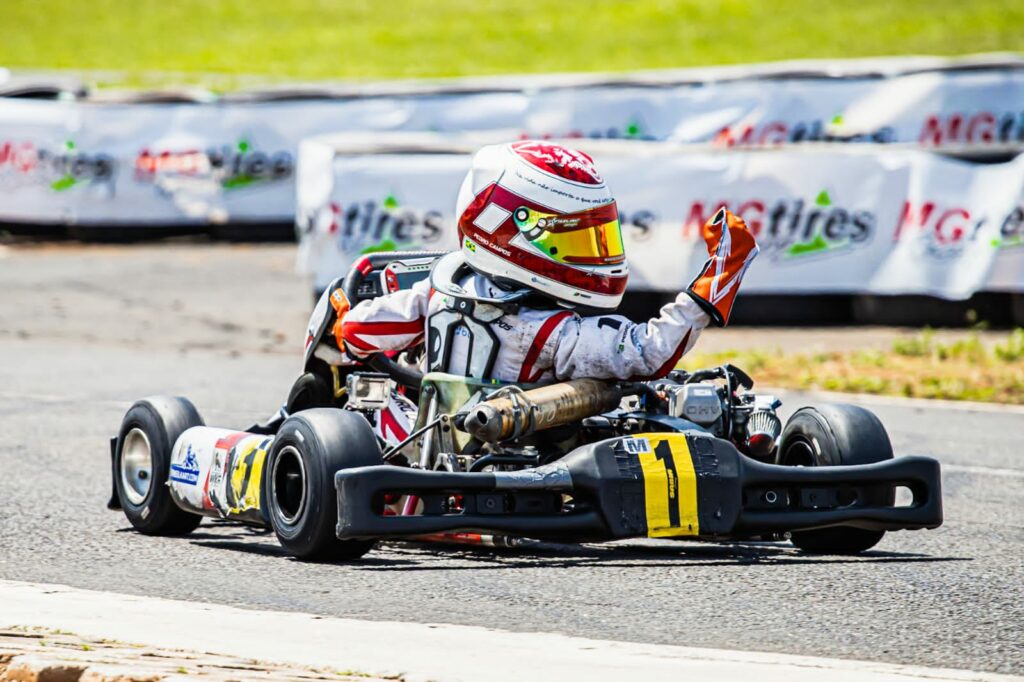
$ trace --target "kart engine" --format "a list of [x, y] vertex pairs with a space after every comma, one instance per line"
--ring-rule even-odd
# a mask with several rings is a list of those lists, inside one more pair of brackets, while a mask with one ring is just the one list
[[[689, 421], [693, 426], [719, 437], [729, 439], [748, 455], [762, 461], [771, 461], [783, 426], [775, 411], [782, 403], [774, 396], [735, 391], [741, 387], [750, 389], [753, 383], [746, 374], [731, 365], [721, 367], [691, 374], [680, 371], [670, 373], [663, 381], [642, 383], [613, 383], [595, 380], [575, 380], [528, 390], [511, 387], [504, 388], [456, 416], [456, 425], [484, 443], [497, 443], [604, 414], [608, 416], [620, 406], [623, 396], [641, 395], [642, 411], [647, 414], [660, 414]], [[618, 412], [625, 423], [637, 413], [624, 409]], [[624, 423], [612, 431], [623, 433], [630, 430]], [[716, 378], [725, 380], [724, 385], [711, 381]]]
[[[731, 440], [749, 456], [762, 461], [770, 461], [775, 451], [783, 426], [776, 412], [782, 402], [772, 395], [759, 395], [748, 392], [739, 393], [734, 389], [740, 387], [749, 390], [753, 385], [752, 379], [731, 364], [709, 370], [702, 370], [692, 374], [682, 371], [671, 372], [663, 382], [654, 383], [655, 390], [666, 398], [665, 412], [670, 416], [689, 420], [717, 436]], [[712, 382], [712, 378], [725, 379], [725, 385]]]

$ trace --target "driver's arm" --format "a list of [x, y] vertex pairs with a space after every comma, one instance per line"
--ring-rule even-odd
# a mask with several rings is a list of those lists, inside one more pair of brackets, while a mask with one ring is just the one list
[[674, 302], [662, 307], [659, 316], [644, 323], [635, 323], [620, 315], [607, 315], [591, 317], [576, 317], [566, 320], [557, 334], [554, 355], [554, 375], [560, 380], [582, 378], [636, 380], [660, 378], [673, 369], [682, 355], [692, 348], [703, 329], [710, 324], [711, 319], [687, 293], [681, 293]]
[[675, 301], [663, 307], [659, 316], [645, 323], [636, 324], [620, 316], [574, 318], [565, 322], [558, 336], [554, 359], [554, 374], [559, 379], [585, 378], [633, 380], [660, 378], [673, 369], [681, 356], [693, 346], [702, 330], [712, 322], [720, 326], [727, 325], [742, 278], [758, 253], [755, 239], [743, 220], [722, 207], [705, 224], [702, 231], [709, 257], [700, 272], [687, 289], [676, 297]]
[[409, 289], [402, 290], [363, 302], [340, 315], [334, 327], [334, 335], [339, 348], [352, 358], [361, 359], [382, 351], [399, 351], [415, 346], [423, 341], [428, 303], [431, 291], [428, 280], [422, 280]]

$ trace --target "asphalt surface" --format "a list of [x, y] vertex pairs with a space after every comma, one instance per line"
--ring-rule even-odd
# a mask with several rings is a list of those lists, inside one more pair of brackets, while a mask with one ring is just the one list
[[[855, 658], [1003, 672], [1024, 673], [1024, 412], [870, 403], [889, 429], [898, 454], [931, 454], [942, 461], [946, 524], [938, 530], [889, 534], [875, 550], [857, 558], [805, 557], [786, 544], [713, 544], [637, 541], [579, 547], [484, 551], [398, 544], [380, 548], [356, 565], [308, 565], [284, 556], [272, 535], [207, 521], [187, 539], [150, 538], [134, 533], [122, 515], [103, 508], [110, 488], [108, 442], [133, 399], [158, 392], [191, 396], [209, 424], [241, 428], [276, 409], [297, 371], [309, 297], [307, 285], [293, 273], [293, 252], [287, 247], [231, 247], [197, 244], [82, 249], [74, 246], [2, 249], [0, 259], [0, 579], [67, 584], [82, 588], [370, 619], [469, 624], [521, 631], [557, 632], [599, 638]], [[789, 394], [787, 410], [807, 399]]]

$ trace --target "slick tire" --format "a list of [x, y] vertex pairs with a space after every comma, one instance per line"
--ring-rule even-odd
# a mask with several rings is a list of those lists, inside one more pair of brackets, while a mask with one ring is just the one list
[[380, 465], [384, 463], [377, 440], [368, 422], [355, 412], [329, 408], [320, 408], [302, 411], [290, 417], [282, 424], [269, 454], [265, 470], [269, 516], [271, 524], [280, 543], [292, 556], [307, 561], [350, 561], [360, 558], [374, 546], [372, 541], [338, 540], [336, 534], [338, 508], [334, 474], [340, 470], [364, 466]]
[[301, 411], [321, 407], [329, 407], [334, 404], [335, 398], [332, 387], [327, 378], [320, 374], [312, 372], [306, 372], [297, 379], [293, 385], [286, 400], [286, 410], [290, 415]]
[[176, 505], [167, 486], [172, 450], [179, 436], [187, 429], [205, 424], [193, 404], [183, 397], [156, 396], [137, 401], [128, 411], [123, 418], [116, 443], [113, 470], [116, 491], [125, 515], [136, 530], [148, 535], [182, 535], [190, 533], [200, 524], [202, 517], [184, 510]]
[[[885, 428], [873, 413], [863, 408], [847, 404], [823, 404], [801, 408], [794, 413], [783, 431], [776, 463], [791, 466], [830, 466], [868, 464], [893, 459], [893, 450]], [[884, 531], [880, 531], [841, 526], [832, 528], [793, 532], [791, 538], [792, 544], [804, 551], [812, 553], [847, 555], [862, 552], [876, 545], [884, 535]], [[890, 485], [867, 490], [863, 504], [875, 506], [892, 506], [895, 500], [895, 489]]]

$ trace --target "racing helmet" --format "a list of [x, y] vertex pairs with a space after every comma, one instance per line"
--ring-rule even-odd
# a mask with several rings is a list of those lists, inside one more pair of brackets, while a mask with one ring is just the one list
[[616, 205], [612, 195], [588, 154], [551, 142], [529, 140], [485, 147], [477, 152], [459, 193], [456, 210], [461, 251], [468, 265], [501, 286], [525, 286], [568, 307], [611, 310], [619, 306], [627, 281], [628, 271]]

